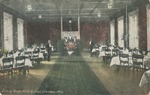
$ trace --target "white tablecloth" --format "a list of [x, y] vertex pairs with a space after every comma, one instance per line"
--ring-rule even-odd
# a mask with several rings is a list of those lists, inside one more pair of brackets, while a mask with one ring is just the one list
[[[31, 63], [30, 59], [25, 59], [25, 66], [32, 67], [33, 67], [32, 62]], [[14, 61], [13, 68], [17, 67], [16, 66], [16, 61]]]
[[100, 51], [99, 53], [99, 57], [107, 55], [105, 53], [105, 52], [106, 51]]
[[2, 59], [5, 57], [1, 57], [0, 60], [0, 67], [4, 65], [3, 64]]
[[68, 54], [70, 55], [75, 51], [68, 51]]
[[[114, 57], [113, 57], [111, 61], [110, 66], [118, 65], [122, 65], [120, 63], [119, 55]], [[129, 65], [133, 66], [131, 65], [133, 65], [132, 58], [133, 57], [129, 57]]]
[[119, 56], [116, 56], [112, 58], [111, 61], [110, 66], [119, 65], [120, 65], [120, 63]]
[[146, 69], [150, 69], [150, 57], [149, 56], [145, 56], [144, 59], [144, 64], [146, 67]]
[[39, 53], [39, 58], [45, 59], [44, 58], [43, 53]]
[[140, 87], [144, 86], [144, 85], [149, 83], [150, 85], [150, 70], [146, 71], [142, 76], [139, 84]]
[[[33, 67], [32, 62], [31, 63], [30, 59], [25, 59], [25, 66]], [[1, 57], [0, 60], [0, 69], [3, 65], [2, 59], [5, 57]], [[16, 61], [14, 60], [13, 68], [15, 68], [16, 65]]]

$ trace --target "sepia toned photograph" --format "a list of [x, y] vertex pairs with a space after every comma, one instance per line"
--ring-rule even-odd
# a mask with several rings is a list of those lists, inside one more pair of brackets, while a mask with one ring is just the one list
[[150, 95], [150, 0], [0, 0], [0, 95]]

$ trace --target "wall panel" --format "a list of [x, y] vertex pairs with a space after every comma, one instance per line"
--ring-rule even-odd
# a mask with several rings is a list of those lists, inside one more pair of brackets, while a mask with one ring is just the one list
[[92, 22], [88, 21], [90, 22], [86, 21], [88, 22], [84, 21], [86, 22], [81, 22], [80, 27], [81, 31], [80, 29], [81, 33], [80, 31], [81, 35], [81, 41], [85, 44], [83, 45], [87, 48], [89, 45], [90, 38], [91, 39], [93, 39], [93, 41], [98, 43], [105, 44], [109, 42], [109, 38], [108, 34], [110, 29], [109, 24], [111, 23], [108, 21], [100, 21], [94, 22], [90, 21]]

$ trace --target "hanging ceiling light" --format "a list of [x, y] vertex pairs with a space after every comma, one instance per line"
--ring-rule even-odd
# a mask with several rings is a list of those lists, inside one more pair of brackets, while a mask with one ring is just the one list
[[42, 17], [42, 15], [40, 15], [37, 17], [41, 19]]
[[109, 0], [107, 7], [110, 9], [113, 7], [113, 0]]
[[102, 12], [98, 11], [98, 15], [96, 16], [101, 17], [101, 13]]
[[27, 4], [27, 8], [30, 12], [32, 10], [32, 6], [29, 4], [28, 6]]
[[68, 13], [71, 14], [71, 13], [70, 9]]
[[108, 3], [108, 8], [111, 9], [112, 7], [112, 3]]
[[69, 23], [72, 23], [72, 20], [70, 18]]
[[72, 23], [72, 19], [70, 17], [68, 20], [70, 24]]

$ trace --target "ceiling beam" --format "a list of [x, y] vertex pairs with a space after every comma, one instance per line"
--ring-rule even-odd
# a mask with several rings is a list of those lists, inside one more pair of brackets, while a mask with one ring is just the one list
[[58, 3], [57, 3], [53, 0], [52, 0], [56, 8], [58, 13], [59, 13], [60, 16], [61, 14], [60, 9], [58, 7]]
[[38, 10], [35, 10], [31, 9], [33, 10], [28, 11], [30, 10], [24, 10], [28, 13], [35, 12], [52, 12], [56, 10], [57, 9], [53, 10], [55, 9], [45, 10], [40, 10], [42, 9]]
[[97, 7], [103, 0], [102, 0], [98, 2], [93, 9], [89, 14], [89, 16], [94, 12]]
[[39, 13], [38, 14], [30, 13], [27, 15], [34, 16], [42, 15], [45, 16], [53, 16], [58, 15], [59, 17], [59, 14], [45, 14], [47, 13], [43, 14]]
[[79, 16], [83, 7], [83, 1], [79, 9]]

